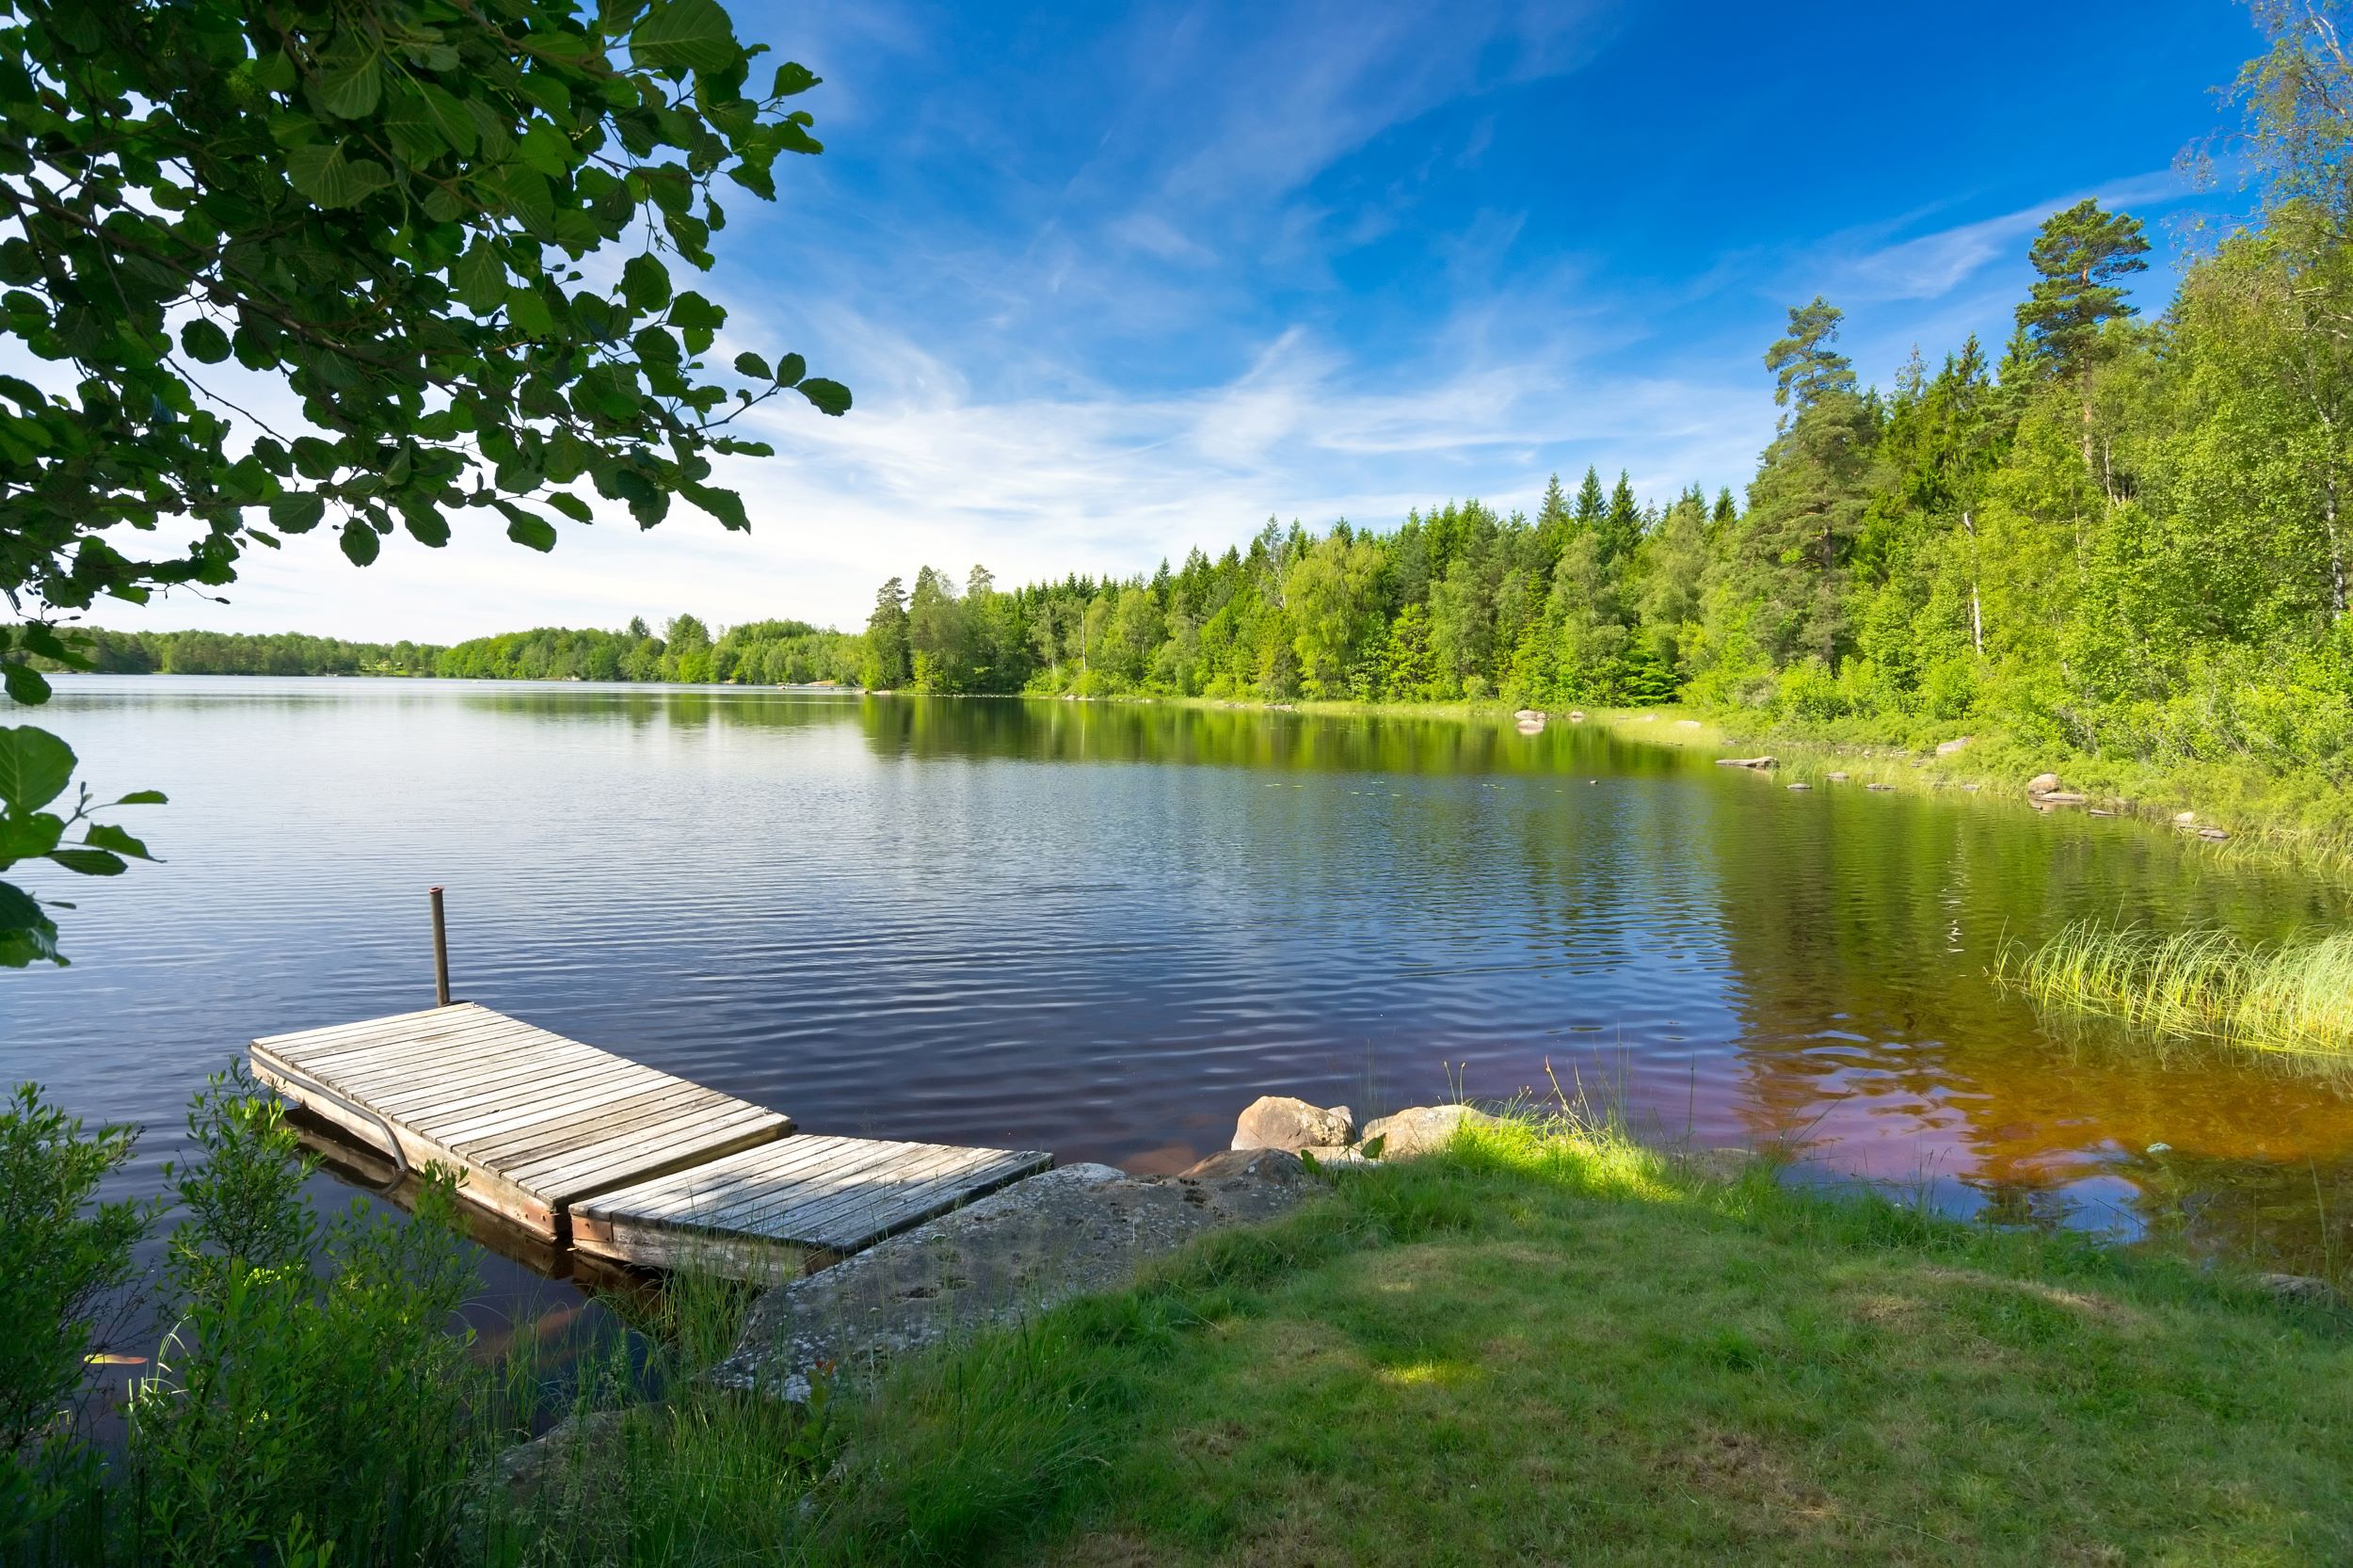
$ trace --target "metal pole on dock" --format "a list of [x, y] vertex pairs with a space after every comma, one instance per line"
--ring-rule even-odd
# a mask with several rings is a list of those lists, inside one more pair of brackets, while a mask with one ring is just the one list
[[447, 1007], [451, 1002], [443, 901], [443, 889], [440, 885], [429, 888], [432, 918], [434, 958], [437, 998], [437, 1006]]

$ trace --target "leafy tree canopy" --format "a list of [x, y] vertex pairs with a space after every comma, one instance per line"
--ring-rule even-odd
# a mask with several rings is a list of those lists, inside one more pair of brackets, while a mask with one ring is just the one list
[[[520, 545], [552, 549], [557, 516], [591, 520], [590, 490], [653, 527], [679, 495], [733, 529], [747, 526], [740, 497], [711, 483], [712, 456], [769, 450], [728, 431], [737, 414], [790, 390], [830, 415], [850, 408], [848, 389], [808, 373], [800, 354], [736, 353], [725, 377], [707, 365], [727, 312], [673, 274], [709, 268], [734, 192], [773, 200], [777, 158], [822, 151], [795, 100], [819, 79], [790, 61], [754, 80], [755, 56], [716, 0], [601, 0], [585, 15], [569, 0], [0, 0], [0, 327], [55, 374], [0, 376], [0, 590], [25, 625], [0, 632], [0, 667], [17, 702], [47, 695], [29, 659], [76, 660], [49, 622], [107, 596], [140, 603], [160, 588], [229, 584], [246, 550], [325, 528], [363, 567], [396, 529], [438, 548], [468, 511], [487, 512]], [[54, 954], [53, 931], [12, 888], [0, 893], [0, 963]], [[45, 799], [8, 792], [0, 870], [28, 852]]]

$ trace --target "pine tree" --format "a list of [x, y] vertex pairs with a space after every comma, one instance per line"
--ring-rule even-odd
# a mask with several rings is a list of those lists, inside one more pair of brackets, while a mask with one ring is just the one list
[[1596, 536], [1601, 559], [1607, 568], [1622, 572], [1643, 535], [1643, 517], [1631, 488], [1629, 475], [1623, 469]]
[[889, 689], [904, 685], [909, 679], [907, 599], [902, 579], [893, 576], [878, 590], [875, 606], [867, 624], [867, 648], [860, 680], [870, 689]]
[[2149, 248], [2140, 221], [2124, 214], [2108, 212], [2089, 198], [2047, 218], [2028, 254], [2038, 276], [2027, 299], [2017, 307], [2015, 322], [2030, 344], [2036, 361], [2057, 378], [2075, 382], [2081, 392], [2082, 455], [2088, 472], [2092, 468], [2093, 404], [2092, 375], [2106, 323], [2137, 314], [2119, 280], [2147, 267], [2142, 258]]
[[1810, 303], [1789, 309], [1789, 334], [1769, 346], [1765, 357], [1766, 368], [1776, 376], [1775, 405], [1792, 412], [1783, 418], [1784, 428], [1794, 415], [1836, 394], [1853, 394], [1856, 385], [1850, 360], [1830, 348], [1843, 319], [1843, 312], [1817, 295]]

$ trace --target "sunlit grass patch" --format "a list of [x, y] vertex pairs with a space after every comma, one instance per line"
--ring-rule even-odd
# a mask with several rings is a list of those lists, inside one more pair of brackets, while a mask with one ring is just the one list
[[2044, 1007], [2094, 1014], [2160, 1036], [2204, 1036], [2252, 1048], [2353, 1056], [2353, 932], [2270, 944], [2246, 942], [2227, 932], [2202, 929], [2167, 935], [2137, 926], [2115, 927], [2088, 920], [2069, 925], [2039, 947], [2009, 946], [1996, 963], [1996, 976]]

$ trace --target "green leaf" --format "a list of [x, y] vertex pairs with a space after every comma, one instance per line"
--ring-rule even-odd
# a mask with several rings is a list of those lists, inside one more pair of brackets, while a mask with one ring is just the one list
[[343, 552], [355, 566], [366, 567], [376, 559], [380, 550], [380, 536], [363, 520], [355, 518], [342, 529], [339, 542]]
[[325, 518], [326, 500], [315, 492], [296, 492], [279, 496], [269, 503], [267, 511], [272, 525], [285, 533], [301, 534], [314, 527]]
[[492, 503], [508, 520], [507, 536], [515, 542], [542, 552], [551, 552], [557, 541], [556, 529], [548, 520], [509, 503], [501, 501]]
[[689, 501], [733, 531], [748, 531], [750, 527], [741, 497], [735, 491], [692, 483], [681, 483], [679, 488]]
[[141, 841], [118, 826], [105, 824], [94, 824], [86, 831], [84, 842], [89, 846], [109, 851], [129, 857], [152, 861], [154, 857]]
[[505, 266], [493, 246], [479, 236], [451, 266], [450, 275], [454, 290], [460, 302], [478, 314], [488, 314], [505, 301], [507, 274]]
[[784, 387], [795, 387], [806, 375], [807, 368], [804, 357], [796, 353], [788, 353], [779, 360], [776, 368], [775, 378], [777, 385]]
[[383, 81], [380, 58], [372, 52], [356, 57], [328, 58], [316, 81], [313, 98], [316, 104], [327, 112], [347, 120], [360, 120], [373, 114], [379, 101]]
[[770, 379], [770, 370], [763, 358], [757, 354], [747, 351], [737, 355], [733, 362], [737, 372], [744, 376], [764, 380]]
[[821, 377], [811, 377], [799, 382], [797, 390], [823, 412], [837, 417], [845, 414], [853, 407], [851, 391], [840, 382]]
[[553, 491], [545, 497], [546, 502], [567, 517], [583, 523], [593, 523], [593, 511], [586, 502], [576, 495], [563, 491]]
[[190, 356], [204, 364], [218, 363], [228, 359], [232, 351], [232, 344], [226, 331], [210, 319], [199, 318], [187, 323], [181, 330], [182, 346]]
[[150, 790], [132, 792], [112, 803], [119, 806], [129, 805], [168, 805], [168, 798], [163, 792]]
[[573, 149], [568, 137], [552, 124], [545, 120], [534, 120], [519, 141], [519, 155], [535, 169], [551, 178], [560, 178], [569, 170], [573, 161]]
[[382, 166], [369, 159], [346, 160], [341, 143], [310, 145], [290, 150], [286, 155], [287, 177], [296, 190], [323, 208], [332, 210], [355, 205], [390, 184], [390, 176]]
[[714, 0], [660, 0], [630, 37], [632, 61], [648, 70], [676, 75], [688, 71], [722, 72], [743, 55], [726, 12]]
[[51, 688], [45, 678], [27, 664], [17, 663], [0, 664], [0, 685], [4, 685], [8, 697], [21, 705], [33, 706], [45, 702], [51, 694]]
[[546, 299], [535, 290], [527, 287], [517, 287], [510, 290], [507, 296], [508, 317], [517, 328], [535, 338], [547, 338], [553, 335], [555, 326], [553, 314]]
[[443, 88], [429, 82], [418, 82], [417, 86], [426, 116], [440, 136], [461, 159], [472, 157], [476, 144], [478, 127], [461, 101]]
[[128, 869], [126, 862], [118, 856], [103, 850], [81, 848], [61, 848], [52, 852], [48, 857], [53, 862], [79, 874], [100, 876], [119, 875]]
[[46, 856], [59, 844], [64, 824], [60, 818], [45, 811], [22, 815], [0, 815], [0, 868], [17, 860]]
[[445, 547], [451, 536], [450, 524], [437, 510], [404, 512], [403, 522], [408, 532], [420, 542], [430, 548], [438, 549]]
[[775, 76], [771, 97], [792, 96], [808, 90], [823, 80], [797, 62], [787, 61], [779, 65]]
[[0, 807], [17, 814], [35, 811], [56, 798], [69, 783], [75, 760], [72, 750], [59, 738], [35, 727], [0, 727]]
[[1380, 1159], [1385, 1147], [1385, 1133], [1365, 1141], [1360, 1146], [1360, 1152], [1366, 1159], [1374, 1160]]
[[64, 965], [56, 946], [56, 929], [33, 898], [9, 884], [0, 882], [0, 967], [22, 968], [35, 961], [43, 960]]
[[642, 253], [630, 259], [623, 267], [623, 296], [632, 309], [643, 312], [659, 311], [670, 302], [673, 287], [666, 268], [658, 258], [648, 253]]

